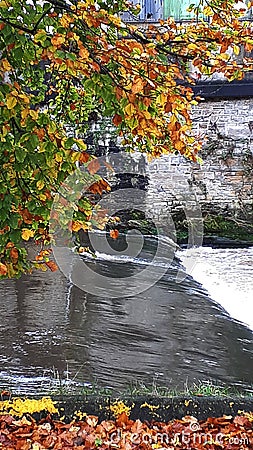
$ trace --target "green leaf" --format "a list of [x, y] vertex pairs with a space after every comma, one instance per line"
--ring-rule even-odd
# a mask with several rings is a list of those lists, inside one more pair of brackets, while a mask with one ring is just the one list
[[17, 147], [15, 151], [15, 156], [16, 158], [19, 163], [23, 163], [26, 157], [26, 150], [22, 147]]
[[15, 229], [18, 228], [18, 221], [20, 216], [18, 214], [12, 213], [9, 217], [8, 221], [8, 225], [9, 225], [11, 229]]
[[75, 139], [72, 137], [69, 138], [65, 141], [64, 146], [66, 149], [70, 149], [75, 143]]

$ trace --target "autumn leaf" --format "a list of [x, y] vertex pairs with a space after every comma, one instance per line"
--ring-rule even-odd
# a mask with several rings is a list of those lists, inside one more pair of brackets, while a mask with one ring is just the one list
[[6, 249], [13, 248], [14, 247], [14, 243], [12, 242], [8, 242], [6, 245]]
[[25, 228], [22, 230], [22, 234], [21, 235], [23, 240], [27, 241], [32, 237], [33, 237], [35, 233], [34, 230], [30, 230], [30, 229]]
[[113, 122], [115, 126], [116, 126], [120, 125], [122, 121], [122, 117], [118, 114], [115, 114], [113, 118]]
[[29, 113], [33, 120], [36, 120], [34, 121], [38, 120], [39, 114], [38, 110], [30, 110]]
[[89, 163], [87, 168], [88, 168], [89, 173], [92, 175], [96, 174], [100, 168], [100, 164], [98, 160], [98, 159], [94, 158], [96, 159], [94, 159]]
[[56, 47], [61, 46], [65, 41], [65, 36], [61, 34], [57, 33], [56, 35], [55, 33], [55, 37], [54, 35], [51, 40], [52, 44]]
[[47, 261], [49, 262], [45, 262], [46, 266], [53, 272], [57, 271], [58, 269], [58, 267], [56, 263], [52, 261]]
[[89, 188], [89, 192], [93, 193], [94, 194], [100, 194], [100, 196], [103, 192], [104, 191], [110, 191], [110, 187], [108, 183], [104, 180], [102, 179], [97, 182], [92, 184]]
[[131, 90], [133, 94], [136, 94], [142, 91], [144, 86], [144, 84], [141, 78], [138, 78], [134, 83], [132, 86]]
[[17, 98], [13, 96], [12, 97], [11, 95], [7, 97], [6, 104], [8, 109], [10, 110], [14, 109], [17, 104]]
[[5, 264], [1, 263], [0, 264], [0, 276], [6, 276], [8, 271], [7, 266]]
[[10, 251], [10, 257], [13, 262], [16, 262], [18, 259], [19, 258], [19, 254], [18, 249], [14, 247], [14, 249], [13, 247]]
[[127, 116], [133, 116], [136, 110], [134, 105], [131, 103], [129, 103], [124, 109], [125, 112]]
[[89, 53], [87, 49], [85, 47], [81, 47], [79, 51], [79, 54], [82, 59], [87, 59], [89, 57]]
[[119, 231], [116, 229], [112, 230], [110, 230], [110, 236], [111, 238], [116, 240], [117, 239], [119, 235]]
[[185, 146], [184, 142], [183, 142], [179, 140], [177, 140], [174, 145], [175, 145], [175, 149], [179, 151], [183, 150], [185, 147]]
[[92, 428], [96, 427], [96, 426], [98, 422], [98, 417], [96, 416], [89, 415], [88, 417], [87, 415], [86, 422], [87, 422], [89, 426], [94, 427]]
[[90, 156], [87, 152], [83, 152], [80, 154], [79, 161], [80, 163], [84, 163], [88, 162], [89, 158], [90, 160]]
[[12, 68], [12, 67], [7, 59], [5, 59], [5, 58], [1, 60], [1, 67], [2, 67], [4, 72], [7, 72], [11, 70]]
[[29, 115], [30, 110], [28, 109], [30, 108], [26, 108], [21, 111], [21, 115], [22, 119], [26, 119]]
[[37, 188], [39, 191], [42, 190], [45, 185], [44, 181], [43, 180], [39, 180], [36, 184]]
[[73, 221], [71, 227], [71, 228], [73, 232], [77, 232], [82, 229], [85, 230], [91, 229], [90, 228], [90, 223], [86, 223], [83, 221], [82, 221], [76, 220], [78, 221]]

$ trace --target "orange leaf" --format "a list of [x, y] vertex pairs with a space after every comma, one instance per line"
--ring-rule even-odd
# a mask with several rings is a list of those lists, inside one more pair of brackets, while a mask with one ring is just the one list
[[89, 55], [89, 54], [88, 50], [84, 47], [82, 46], [79, 51], [79, 53], [80, 57], [84, 59], [88, 59]]
[[24, 223], [28, 224], [32, 224], [33, 222], [33, 216], [26, 207], [22, 212], [21, 210], [21, 215], [23, 219]]
[[100, 167], [100, 165], [97, 159], [93, 159], [88, 165], [88, 170], [92, 176], [93, 175], [96, 174]]
[[117, 239], [119, 235], [119, 231], [115, 229], [113, 230], [111, 230], [110, 233], [110, 237], [113, 239]]
[[15, 247], [11, 249], [10, 253], [10, 257], [13, 262], [17, 261], [19, 256], [19, 252], [18, 251]]
[[45, 134], [45, 130], [42, 128], [35, 131], [35, 132], [41, 142], [44, 138]]
[[89, 188], [89, 192], [93, 193], [94, 194], [100, 194], [101, 196], [103, 189], [101, 187], [99, 182], [95, 183], [93, 183]]
[[110, 185], [104, 180], [102, 179], [97, 182], [92, 184], [89, 188], [89, 192], [94, 193], [92, 194], [97, 194], [97, 193], [101, 195], [103, 191], [110, 191]]
[[130, 421], [126, 413], [124, 412], [120, 414], [116, 421], [117, 425], [121, 427], [133, 422]]
[[14, 247], [14, 243], [12, 242], [8, 242], [6, 245], [6, 249], [13, 248]]
[[89, 160], [90, 156], [88, 153], [84, 152], [82, 152], [80, 156], [79, 161], [81, 163], [85, 163]]
[[57, 271], [58, 269], [58, 267], [56, 263], [52, 261], [47, 261], [49, 262], [45, 262], [46, 266], [53, 272]]
[[116, 114], [115, 114], [113, 118], [113, 124], [116, 126], [120, 125], [122, 121], [122, 117], [120, 115]]
[[168, 101], [166, 104], [164, 109], [166, 113], [168, 113], [172, 111], [172, 106], [170, 102]]
[[64, 43], [65, 41], [65, 36], [64, 36], [61, 34], [58, 33], [54, 35], [51, 40], [53, 46], [57, 47]]
[[0, 263], [0, 276], [5, 276], [7, 273], [7, 268], [5, 264]]
[[96, 427], [96, 426], [98, 422], [98, 417], [96, 416], [89, 415], [91, 416], [87, 416], [86, 421], [88, 425], [92, 427]]
[[144, 86], [143, 81], [140, 79], [138, 79], [133, 85], [131, 90], [133, 94], [134, 94], [138, 93], [142, 91]]
[[95, 62], [91, 62], [90, 66], [97, 72], [100, 72], [100, 68], [99, 64], [98, 64]]
[[82, 227], [82, 223], [79, 221], [73, 221], [72, 224], [71, 228], [73, 232], [78, 232]]
[[179, 151], [182, 151], [185, 147], [185, 145], [182, 141], [178, 140], [177, 140], [174, 145], [175, 149]]

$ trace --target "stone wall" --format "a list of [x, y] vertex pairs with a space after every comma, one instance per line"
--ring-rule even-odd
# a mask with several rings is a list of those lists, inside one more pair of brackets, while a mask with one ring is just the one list
[[200, 136], [204, 143], [201, 155], [204, 161], [202, 165], [191, 163], [179, 156], [165, 156], [148, 164], [147, 173], [150, 179], [146, 197], [146, 208], [151, 217], [162, 223], [167, 219], [171, 211], [174, 215], [184, 210], [186, 216], [192, 214], [199, 215], [199, 207], [202, 214], [217, 214], [240, 221], [253, 222], [253, 99], [207, 101], [202, 103], [196, 107], [193, 113], [193, 120], [196, 133]]

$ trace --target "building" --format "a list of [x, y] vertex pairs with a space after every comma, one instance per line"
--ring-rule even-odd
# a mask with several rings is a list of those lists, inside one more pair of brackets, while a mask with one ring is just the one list
[[130, 22], [144, 22], [146, 21], [155, 22], [161, 19], [167, 19], [168, 17], [172, 17], [176, 20], [190, 20], [193, 16], [187, 10], [191, 3], [195, 3], [191, 0], [180, 0], [182, 1], [174, 0], [133, 0], [132, 3], [137, 5], [138, 3], [141, 8], [138, 17], [134, 16], [129, 13], [125, 13], [123, 16], [123, 20]]
[[[132, 3], [136, 5], [140, 5], [140, 12], [138, 16], [135, 16], [130, 13], [123, 14], [122, 19], [128, 22], [138, 23], [147, 22], [155, 22], [161, 19], [166, 19], [169, 17], [173, 17], [177, 21], [184, 21], [191, 20], [195, 16], [187, 10], [190, 5], [194, 4], [198, 5], [199, 1], [197, 0], [132, 0]], [[250, 8], [247, 7], [247, 2], [240, 1], [236, 4], [238, 9], [245, 9], [245, 16], [248, 20], [252, 18], [252, 7]]]

